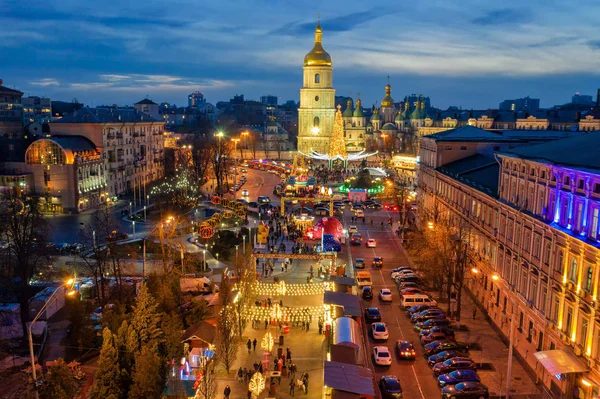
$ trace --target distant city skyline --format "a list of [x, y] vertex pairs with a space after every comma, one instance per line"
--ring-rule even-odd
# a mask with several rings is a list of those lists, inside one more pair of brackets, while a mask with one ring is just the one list
[[283, 102], [298, 99], [298, 90], [302, 83], [302, 59], [312, 46], [316, 14], [320, 11], [324, 47], [331, 54], [334, 68], [334, 85], [337, 95], [357, 97], [358, 91], [365, 107], [381, 101], [389, 74], [393, 99], [398, 102], [406, 95], [416, 93], [432, 97], [432, 106], [444, 109], [451, 105], [475, 109], [497, 108], [500, 101], [528, 96], [540, 99], [541, 108], [567, 103], [576, 92], [595, 96], [600, 62], [600, 42], [594, 16], [600, 12], [600, 4], [589, 0], [575, 0], [568, 12], [564, 12], [564, 3], [556, 0], [509, 1], [499, 4], [490, 0], [464, 0], [453, 4], [440, 0], [423, 1], [406, 6], [395, 2], [380, 1], [368, 8], [362, 3], [351, 3], [335, 0], [325, 3], [313, 1], [298, 3], [251, 0], [241, 3], [178, 1], [176, 7], [152, 0], [140, 4], [110, 0], [101, 8], [80, 0], [52, 1], [41, 3], [10, 3], [5, 5], [0, 20], [5, 34], [0, 44], [5, 61], [0, 76], [5, 85], [33, 95], [68, 101], [74, 97], [91, 106], [106, 104], [131, 105], [147, 96], [157, 103], [164, 102], [187, 105], [187, 94], [200, 89], [209, 102], [227, 101], [237, 93], [259, 102], [261, 96], [273, 94]]

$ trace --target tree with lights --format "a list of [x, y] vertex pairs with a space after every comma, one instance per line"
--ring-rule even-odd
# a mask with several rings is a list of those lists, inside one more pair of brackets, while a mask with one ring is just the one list
[[222, 363], [228, 375], [232, 366], [236, 359], [238, 348], [237, 338], [235, 334], [236, 322], [232, 305], [232, 296], [231, 283], [225, 275], [219, 287], [219, 302], [220, 307], [216, 329], [216, 356], [218, 361]]
[[331, 136], [329, 152], [328, 154], [330, 159], [334, 159], [336, 157], [340, 157], [344, 160], [348, 159], [347, 158], [346, 145], [344, 135], [345, 130], [342, 115], [341, 109], [341, 105], [337, 105], [337, 110], [335, 116], [332, 136]]

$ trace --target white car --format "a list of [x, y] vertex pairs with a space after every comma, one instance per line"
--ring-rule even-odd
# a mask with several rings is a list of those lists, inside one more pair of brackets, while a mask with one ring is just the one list
[[249, 196], [249, 194], [248, 189], [243, 189], [242, 192], [242, 196], [246, 196], [245, 197]]
[[376, 240], [371, 238], [367, 240], [366, 245], [369, 248], [375, 248], [377, 247], [377, 243]]
[[393, 279], [397, 277], [401, 277], [413, 274], [415, 274], [414, 270], [410, 269], [404, 269], [404, 270], [393, 272], [391, 274], [391, 278]]
[[391, 289], [384, 288], [380, 290], [379, 294], [379, 298], [381, 301], [388, 302], [392, 302], [392, 294], [390, 290]]
[[373, 358], [376, 365], [384, 366], [388, 366], [392, 364], [392, 359], [391, 354], [389, 350], [390, 349], [385, 346], [375, 346], [373, 349]]
[[351, 234], [358, 233], [358, 229], [356, 225], [350, 225], [348, 229], [348, 233]]
[[372, 323], [371, 326], [371, 330], [372, 336], [374, 340], [387, 340], [389, 337], [389, 333], [387, 327], [385, 323], [381, 323], [377, 322], [379, 323]]

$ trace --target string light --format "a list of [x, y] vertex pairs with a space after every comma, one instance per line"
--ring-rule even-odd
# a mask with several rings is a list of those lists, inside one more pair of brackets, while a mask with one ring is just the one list
[[341, 157], [343, 159], [347, 159], [347, 155], [345, 142], [344, 135], [344, 129], [345, 131], [341, 110], [340, 111], [341, 106], [339, 104], [335, 115], [333, 131], [331, 138], [329, 152], [328, 154], [331, 160], [337, 157]]

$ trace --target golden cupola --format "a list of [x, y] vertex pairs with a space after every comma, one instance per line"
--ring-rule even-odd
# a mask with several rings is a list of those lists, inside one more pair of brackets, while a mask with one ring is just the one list
[[304, 66], [332, 66], [331, 56], [323, 49], [322, 42], [322, 30], [320, 26], [320, 21], [319, 21], [315, 30], [315, 40], [314, 45], [311, 51], [307, 53], [304, 59]]
[[394, 102], [391, 96], [391, 87], [389, 83], [388, 83], [385, 88], [386, 95], [382, 101], [381, 104], [382, 107], [394, 107]]

